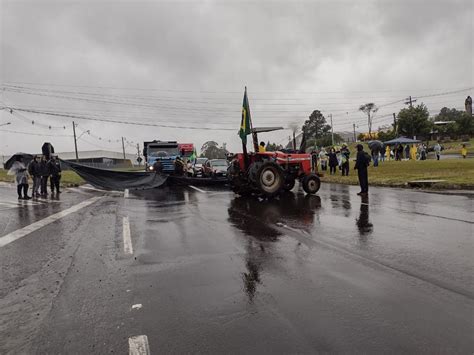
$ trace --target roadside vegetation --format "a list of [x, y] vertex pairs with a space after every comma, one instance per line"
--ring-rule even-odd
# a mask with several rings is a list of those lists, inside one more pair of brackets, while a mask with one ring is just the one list
[[[439, 161], [435, 160], [415, 161], [411, 160], [405, 161], [388, 161], [382, 162], [375, 168], [371, 165], [369, 168], [369, 185], [385, 186], [402, 187], [407, 186], [407, 181], [420, 180], [446, 180], [432, 186], [433, 189], [474, 189], [474, 159], [447, 159]], [[357, 171], [353, 170], [354, 162], [351, 160], [351, 171], [348, 177], [342, 176], [338, 169], [335, 175], [330, 175], [327, 171], [321, 181], [325, 182], [358, 185]]]

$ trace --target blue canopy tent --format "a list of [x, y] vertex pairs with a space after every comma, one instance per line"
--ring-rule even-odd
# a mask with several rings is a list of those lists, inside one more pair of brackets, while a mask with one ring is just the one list
[[412, 144], [419, 143], [422, 141], [403, 137], [399, 137], [385, 142], [383, 143], [386, 145], [405, 144]]

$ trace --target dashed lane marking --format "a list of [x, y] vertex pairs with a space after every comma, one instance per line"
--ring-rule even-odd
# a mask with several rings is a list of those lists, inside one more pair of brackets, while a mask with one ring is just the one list
[[190, 188], [194, 188], [193, 189], [202, 193], [207, 193], [207, 191], [203, 190], [192, 185], [189, 185]]
[[129, 355], [146, 355], [150, 354], [150, 350], [148, 342], [148, 339], [146, 335], [137, 335], [139, 336], [130, 337], [129, 340]]
[[124, 192], [124, 198], [128, 198], [129, 196], [129, 189], [125, 189]]
[[60, 219], [70, 214], [78, 211], [83, 208], [88, 206], [94, 203], [102, 197], [93, 197], [58, 213], [49, 216], [43, 219], [33, 223], [27, 226], [10, 233], [4, 236], [0, 237], [0, 247], [5, 246], [25, 236], [30, 234], [39, 229]]
[[123, 233], [124, 253], [127, 254], [133, 254], [133, 248], [131, 238], [130, 225], [129, 218], [130, 217], [127, 216], [123, 217]]

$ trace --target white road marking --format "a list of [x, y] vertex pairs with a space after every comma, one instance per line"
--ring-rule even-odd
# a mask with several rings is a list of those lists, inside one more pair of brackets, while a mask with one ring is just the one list
[[123, 234], [124, 252], [127, 254], [133, 254], [133, 248], [131, 239], [130, 224], [128, 216], [124, 217], [123, 218]]
[[146, 355], [150, 354], [150, 350], [148, 342], [148, 339], [146, 335], [141, 335], [137, 336], [131, 337], [129, 339], [129, 355]]
[[134, 304], [133, 306], [132, 304], [132, 309], [137, 309], [137, 310], [142, 308], [143, 307], [142, 304]]
[[124, 192], [124, 198], [128, 198], [129, 196], [129, 189], [125, 189]]
[[102, 197], [93, 197], [58, 213], [49, 216], [43, 219], [33, 223], [27, 226], [10, 233], [4, 236], [0, 237], [0, 247], [7, 245], [39, 229], [60, 219], [70, 214], [78, 211], [83, 208], [88, 206], [94, 203]]
[[189, 185], [189, 187], [193, 188], [193, 189], [202, 193], [207, 193], [207, 191], [200, 189], [192, 185]]
[[79, 187], [79, 188], [84, 189], [97, 191], [104, 192], [104, 190], [99, 189], [89, 185], [82, 185], [80, 186]]

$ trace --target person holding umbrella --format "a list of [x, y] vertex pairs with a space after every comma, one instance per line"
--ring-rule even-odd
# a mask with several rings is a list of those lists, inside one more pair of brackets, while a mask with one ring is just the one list
[[[15, 178], [17, 185], [18, 200], [28, 200], [32, 198], [27, 194], [29, 186], [28, 183], [28, 175], [27, 168], [23, 162], [23, 158], [20, 154], [15, 157], [15, 161], [8, 172], [8, 175], [15, 175]], [[21, 195], [23, 191], [23, 196]]]

